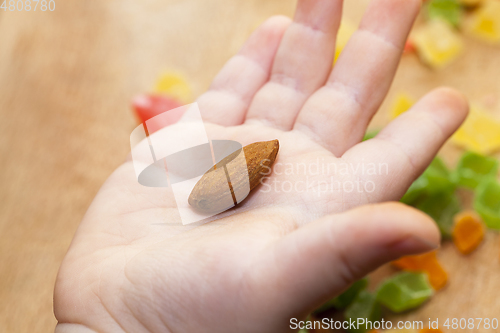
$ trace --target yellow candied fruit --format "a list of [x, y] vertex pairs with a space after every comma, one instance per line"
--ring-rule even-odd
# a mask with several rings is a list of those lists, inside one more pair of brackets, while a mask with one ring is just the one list
[[464, 48], [462, 39], [459, 34], [455, 31], [451, 25], [444, 21], [439, 19], [433, 19], [426, 24], [416, 29], [412, 38], [413, 42], [422, 61], [430, 66], [434, 68], [442, 68], [457, 58]]
[[181, 75], [177, 73], [167, 72], [161, 75], [157, 81], [153, 92], [160, 94], [168, 96], [182, 103], [190, 103], [192, 100], [192, 93], [191, 88], [187, 80]]
[[452, 234], [454, 243], [458, 250], [464, 254], [467, 254], [473, 251], [482, 241], [484, 237], [485, 229], [483, 223], [478, 215], [472, 212], [465, 212], [460, 214], [455, 217], [455, 223], [454, 228]]
[[343, 22], [342, 20], [337, 36], [336, 43], [336, 47], [334, 63], [335, 63], [343, 50], [347, 44], [349, 40], [356, 30], [356, 27], [349, 21], [344, 20]]
[[406, 93], [399, 93], [396, 97], [393, 104], [391, 111], [391, 116], [393, 119], [397, 117], [407, 111], [415, 104], [415, 100], [409, 95]]
[[464, 123], [451, 138], [451, 142], [468, 150], [474, 151], [484, 155], [490, 154], [500, 149], [500, 121], [489, 114], [487, 112], [476, 106], [472, 105], [471, 110], [468, 117]]
[[500, 1], [496, 0], [489, 0], [480, 8], [472, 14], [470, 18], [466, 23], [465, 27], [467, 32], [471, 35], [485, 41], [496, 44], [500, 43]]

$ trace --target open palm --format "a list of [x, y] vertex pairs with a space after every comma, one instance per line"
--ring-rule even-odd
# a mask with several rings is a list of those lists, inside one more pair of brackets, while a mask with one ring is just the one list
[[[373, 139], [360, 143], [370, 120], [384, 99], [396, 70], [405, 40], [420, 7], [420, 0], [373, 0], [361, 24], [332, 70], [336, 36], [341, 16], [342, 0], [301, 0], [293, 22], [284, 17], [274, 17], [265, 22], [250, 38], [239, 54], [230, 60], [215, 79], [209, 91], [198, 100], [209, 138], [235, 140], [245, 145], [253, 142], [280, 139], [280, 150], [274, 172], [238, 207], [208, 223], [182, 226], [171, 189], [142, 187], [136, 180], [132, 162], [127, 162], [117, 169], [100, 190], [80, 226], [60, 270], [55, 289], [55, 313], [58, 320], [57, 332], [277, 332], [289, 330], [290, 318], [302, 318], [316, 307], [380, 265], [401, 256], [430, 250], [439, 245], [439, 233], [430, 219], [417, 211], [396, 203], [379, 203], [399, 199], [411, 183], [426, 167], [446, 140], [461, 124], [467, 113], [467, 104], [461, 95], [449, 89], [441, 88], [427, 95], [409, 111], [395, 120]], [[358, 168], [384, 165], [384, 172], [360, 172]], [[326, 172], [310, 171], [318, 165], [330, 167]], [[174, 127], [166, 127], [153, 135], [166, 135]]]

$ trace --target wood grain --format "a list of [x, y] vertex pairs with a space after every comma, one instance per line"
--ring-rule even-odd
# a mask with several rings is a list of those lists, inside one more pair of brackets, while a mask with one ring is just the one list
[[[214, 0], [159, 0], [131, 1], [57, 0], [55, 12], [0, 12], [0, 226], [0, 332], [51, 332], [56, 324], [52, 311], [52, 290], [57, 270], [77, 226], [95, 194], [105, 179], [124, 159], [129, 149], [129, 135], [135, 124], [128, 102], [137, 93], [149, 90], [157, 75], [164, 70], [174, 69], [185, 74], [192, 82], [195, 94], [203, 92], [225, 61], [236, 52], [253, 29], [266, 18], [274, 14], [292, 15], [295, 1], [248, 0], [244, 1]], [[490, 233], [485, 244], [471, 256], [463, 259], [452, 246], [447, 245], [440, 254], [452, 277], [449, 287], [419, 311], [403, 316], [407, 318], [447, 317], [484, 317], [498, 315], [500, 304], [495, 295], [500, 288], [498, 236]], [[419, 97], [434, 87], [444, 84], [459, 88], [472, 99], [494, 101], [500, 94], [500, 49], [467, 39], [467, 52], [454, 64], [443, 71], [435, 72], [423, 67], [413, 55], [404, 58], [388, 101], [396, 91], [405, 90]], [[355, 21], [359, 19], [367, 0], [346, 2], [346, 15]], [[456, 161], [460, 151], [449, 146], [442, 151], [450, 165]], [[374, 118], [373, 126], [377, 128], [389, 120], [386, 111]]]

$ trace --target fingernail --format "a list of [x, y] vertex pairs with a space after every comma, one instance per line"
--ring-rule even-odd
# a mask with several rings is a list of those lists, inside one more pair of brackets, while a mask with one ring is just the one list
[[441, 243], [436, 243], [420, 237], [413, 235], [395, 244], [392, 249], [407, 253], [429, 252], [428, 251], [439, 249]]

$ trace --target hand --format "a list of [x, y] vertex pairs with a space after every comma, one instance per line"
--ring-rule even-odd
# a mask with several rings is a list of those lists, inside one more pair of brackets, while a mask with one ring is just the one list
[[[439, 233], [431, 219], [414, 209], [385, 201], [397, 201], [427, 166], [440, 148], [466, 117], [468, 105], [461, 95], [447, 88], [435, 90], [420, 100], [411, 110], [394, 120], [373, 139], [360, 143], [369, 122], [386, 95], [396, 70], [406, 38], [419, 9], [421, 0], [372, 0], [361, 24], [332, 70], [336, 34], [341, 16], [342, 0], [300, 0], [293, 22], [284, 17], [271, 17], [253, 34], [240, 52], [225, 65], [209, 89], [198, 101], [211, 139], [233, 139], [245, 144], [279, 138], [280, 150], [274, 173], [233, 214], [202, 225], [182, 227], [170, 188], [147, 188], [138, 184], [130, 160], [118, 168], [102, 187], [82, 221], [60, 270], [55, 289], [54, 309], [59, 323], [55, 332], [275, 332], [288, 331], [291, 317], [304, 318], [310, 311], [377, 267], [401, 256], [428, 251], [439, 246]], [[311, 165], [319, 162], [324, 165], [384, 165], [388, 171], [362, 175], [352, 169], [347, 173], [309, 174], [284, 172], [288, 165]], [[352, 191], [322, 189], [333, 180], [339, 184], [369, 183], [370, 187]], [[284, 182], [298, 185], [291, 191], [285, 191]], [[163, 135], [172, 129], [173, 124], [153, 135]]]

